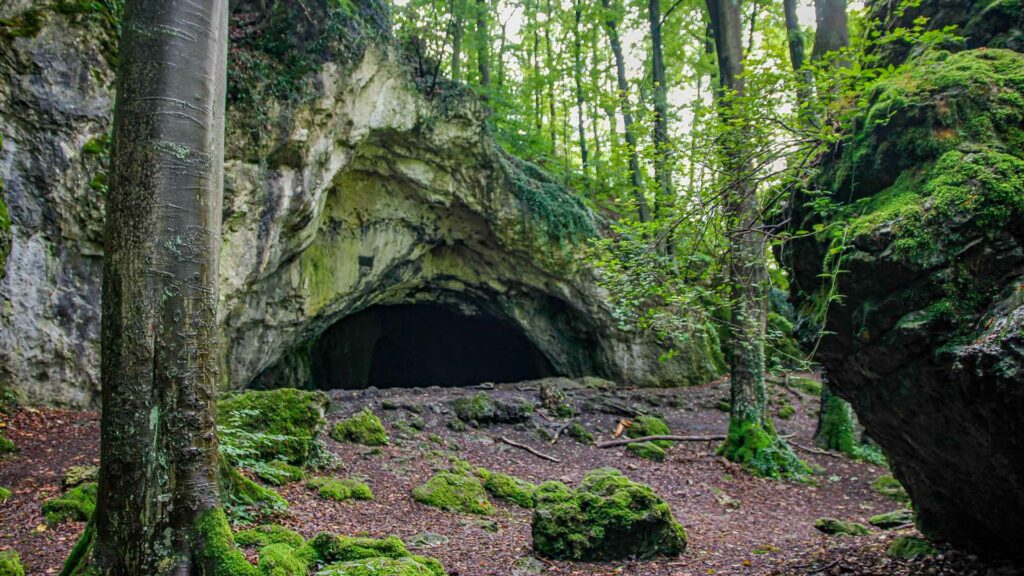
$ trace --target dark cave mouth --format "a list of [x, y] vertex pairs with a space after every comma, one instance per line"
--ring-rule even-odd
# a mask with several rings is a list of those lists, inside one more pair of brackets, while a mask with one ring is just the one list
[[372, 307], [341, 319], [324, 331], [311, 351], [313, 385], [319, 389], [346, 389], [442, 386], [448, 387], [469, 386], [487, 382], [513, 382], [555, 375], [549, 361], [518, 327], [500, 317], [484, 314], [469, 316], [444, 306], [429, 304], [404, 304]]

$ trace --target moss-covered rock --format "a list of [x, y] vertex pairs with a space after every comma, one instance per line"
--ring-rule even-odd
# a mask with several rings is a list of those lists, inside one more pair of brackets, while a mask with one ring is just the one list
[[342, 501], [351, 499], [362, 500], [373, 500], [373, 495], [371, 489], [366, 483], [355, 479], [341, 479], [330, 477], [313, 477], [307, 483], [307, 487], [316, 490], [321, 498], [336, 501]]
[[290, 464], [282, 460], [273, 460], [252, 468], [252, 472], [262, 480], [272, 485], [279, 486], [304, 479], [306, 474], [305, 470], [301, 467]]
[[937, 554], [938, 550], [925, 539], [914, 537], [899, 537], [894, 540], [887, 551], [890, 556], [903, 560], [911, 560], [923, 556], [931, 556]]
[[770, 428], [754, 422], [745, 421], [730, 426], [726, 441], [718, 448], [718, 453], [729, 460], [742, 464], [746, 470], [758, 476], [772, 478], [800, 478], [810, 473], [810, 468], [794, 454], [791, 448]]
[[566, 434], [571, 438], [582, 444], [590, 445], [594, 443], [595, 439], [594, 435], [590, 432], [580, 423], [572, 423], [566, 430]]
[[869, 523], [874, 526], [884, 529], [890, 529], [910, 524], [914, 522], [914, 514], [912, 510], [905, 508], [873, 516], [869, 519]]
[[617, 470], [606, 468], [588, 473], [579, 489], [573, 490], [558, 482], [547, 482], [539, 486], [535, 494], [535, 509], [532, 522], [533, 547], [538, 554], [557, 559], [580, 560], [615, 560], [633, 557], [649, 558], [661, 555], [678, 555], [686, 548], [686, 534], [682, 526], [675, 520], [667, 503], [648, 487], [630, 480]]
[[870, 531], [864, 526], [860, 524], [826, 517], [827, 518], [820, 518], [814, 522], [814, 527], [818, 530], [829, 535], [843, 535], [858, 536], [870, 534]]
[[[632, 424], [626, 430], [626, 435], [631, 438], [636, 438], [659, 435], [666, 435], [671, 434], [671, 430], [664, 420], [655, 416], [645, 415], [641, 415], [632, 420]], [[662, 449], [666, 449], [672, 446], [672, 441], [659, 440], [653, 442]]]
[[534, 508], [534, 494], [538, 486], [516, 477], [501, 473], [488, 473], [485, 478], [483, 485], [487, 492], [497, 498], [505, 500], [524, 508]]
[[223, 436], [234, 430], [260, 435], [253, 446], [245, 446], [256, 451], [263, 461], [283, 460], [290, 464], [300, 466], [305, 465], [317, 449], [316, 439], [326, 426], [325, 413], [330, 401], [325, 393], [283, 388], [264, 391], [251, 391], [226, 397], [218, 402], [218, 433], [222, 438], [222, 443], [226, 441]]
[[796, 413], [796, 409], [791, 403], [787, 403], [780, 407], [776, 414], [779, 419], [787, 420], [793, 417]]
[[352, 416], [336, 423], [331, 432], [331, 437], [340, 442], [348, 442], [371, 446], [377, 446], [386, 445], [389, 441], [388, 435], [381, 420], [367, 407]]
[[493, 398], [488, 393], [480, 392], [469, 397], [459, 398], [452, 401], [451, 406], [458, 419], [473, 426], [480, 427], [504, 423], [518, 423], [527, 420], [533, 412], [534, 406], [527, 402], [511, 402]]
[[5, 487], [0, 486], [0, 504], [4, 503], [11, 498], [12, 494], [11, 490]]
[[273, 543], [260, 548], [258, 566], [259, 572], [265, 576], [306, 576], [308, 572], [308, 566], [306, 560], [297, 555], [295, 547], [283, 543]]
[[15, 550], [7, 550], [5, 551], [0, 551], [0, 576], [24, 576], [25, 574], [19, 555]]
[[425, 483], [413, 489], [412, 494], [416, 501], [448, 511], [476, 514], [490, 514], [494, 509], [487, 496], [487, 492], [477, 478], [449, 472], [442, 472], [433, 476]]
[[262, 512], [269, 512], [287, 509], [288, 505], [287, 501], [274, 490], [260, 485], [243, 475], [223, 458], [221, 458], [219, 470], [220, 490], [221, 501], [230, 505], [256, 508]]
[[54, 526], [66, 521], [89, 521], [95, 509], [97, 497], [97, 484], [93, 481], [71, 489], [59, 497], [45, 501], [42, 507], [44, 519], [49, 526]]
[[234, 536], [235, 543], [240, 546], [263, 547], [272, 544], [286, 544], [294, 548], [299, 548], [304, 544], [305, 540], [301, 535], [283, 526], [275, 524], [269, 524], [237, 532]]
[[[337, 536], [322, 532], [306, 544], [314, 551], [317, 561], [329, 565], [317, 574], [334, 574], [338, 576], [355, 575], [392, 576], [422, 575], [427, 576], [445, 576], [445, 572], [440, 562], [435, 559], [411, 554], [400, 539], [393, 537], [378, 539], [359, 537]], [[400, 560], [400, 562], [386, 562], [389, 560]], [[366, 571], [378, 568], [378, 572]]]
[[890, 475], [881, 475], [871, 483], [871, 488], [878, 493], [888, 497], [893, 500], [902, 503], [909, 503], [911, 499], [902, 485], [897, 479]]
[[0, 455], [2, 455], [16, 452], [17, 448], [13, 441], [6, 437], [4, 434], [0, 433]]
[[97, 466], [69, 466], [64, 472], [62, 479], [62, 487], [66, 490], [76, 487], [87, 482], [98, 482], [99, 476], [99, 470]]
[[666, 451], [656, 442], [647, 441], [628, 444], [626, 447], [627, 451], [641, 458], [658, 462], [664, 462], [666, 458]]

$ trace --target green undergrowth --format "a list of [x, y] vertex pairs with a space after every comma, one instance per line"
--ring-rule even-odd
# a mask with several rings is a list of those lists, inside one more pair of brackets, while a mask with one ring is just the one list
[[[284, 388], [265, 391], [250, 391], [229, 396], [219, 401], [217, 408], [218, 414], [218, 437], [222, 451], [234, 464], [243, 461], [267, 463], [277, 460], [296, 466], [307, 466], [315, 459], [320, 448], [317, 439], [326, 426], [325, 412], [329, 404], [329, 398], [323, 393]], [[274, 476], [274, 471], [259, 471]]]
[[220, 491], [220, 499], [234, 521], [249, 521], [288, 509], [288, 502], [274, 490], [259, 484], [243, 475], [221, 457], [219, 469]]
[[667, 503], [647, 486], [631, 481], [616, 469], [604, 468], [587, 473], [579, 489], [572, 489], [559, 482], [546, 482], [537, 487], [532, 525], [533, 547], [538, 554], [555, 559], [576, 560], [619, 560], [629, 558], [645, 559], [663, 555], [680, 555], [686, 548], [686, 532], [673, 516]]
[[370, 446], [380, 446], [388, 444], [389, 438], [382, 422], [369, 408], [365, 408], [352, 416], [336, 423], [331, 432], [331, 437], [340, 442], [348, 442]]
[[7, 438], [4, 434], [0, 433], [0, 455], [2, 455], [17, 452], [17, 448], [14, 442]]
[[748, 421], [731, 422], [727, 438], [718, 450], [718, 454], [732, 461], [743, 465], [746, 470], [757, 476], [776, 479], [786, 478], [803, 481], [811, 472], [810, 468], [798, 458], [785, 441], [779, 437], [773, 428], [767, 429], [760, 424]]
[[354, 479], [341, 479], [330, 477], [313, 477], [307, 483], [307, 487], [316, 491], [321, 498], [334, 501], [357, 500], [373, 500], [373, 495], [371, 489], [365, 482]]
[[506, 152], [498, 147], [496, 153], [501, 165], [504, 178], [513, 193], [520, 200], [524, 214], [539, 221], [551, 238], [561, 241], [580, 242], [596, 236], [597, 232], [593, 214], [584, 204], [579, 196], [572, 193], [537, 166]]
[[12, 491], [6, 487], [0, 486], [0, 504], [6, 503], [12, 496]]

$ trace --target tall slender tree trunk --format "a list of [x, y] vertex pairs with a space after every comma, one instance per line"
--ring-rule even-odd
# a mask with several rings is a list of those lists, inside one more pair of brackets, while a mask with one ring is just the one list
[[544, 26], [545, 56], [545, 83], [547, 91], [547, 99], [549, 114], [549, 134], [551, 141], [551, 146], [552, 154], [557, 154], [557, 121], [555, 96], [554, 92], [555, 74], [555, 60], [553, 54], [553, 50], [551, 36], [551, 28], [554, 17], [554, 14], [551, 0], [547, 0], [546, 7], [546, 16]]
[[[655, 200], [655, 216], [664, 216], [664, 211], [672, 205], [674, 196], [672, 172], [669, 163], [669, 156], [671, 149], [669, 138], [666, 70], [663, 53], [660, 0], [649, 0], [648, 8], [649, 26], [651, 38], [651, 49], [653, 98], [655, 115], [653, 136], [655, 149], [655, 176], [658, 183], [658, 194]], [[671, 241], [665, 241], [663, 253], [671, 245]]]
[[583, 12], [581, 0], [574, 0], [574, 19], [573, 38], [574, 76], [578, 119], [577, 124], [578, 138], [581, 157], [581, 167], [585, 174], [589, 168], [589, 157], [585, 129], [585, 101], [583, 85], [583, 68], [581, 26]]
[[461, 67], [462, 55], [462, 44], [464, 33], [464, 28], [462, 4], [463, 0], [453, 0], [452, 5], [452, 19], [450, 24], [451, 28], [452, 44], [451, 67], [451, 74], [452, 80], [457, 82], [461, 81], [462, 75]]
[[487, 0], [476, 0], [477, 58], [478, 69], [480, 85], [485, 88], [489, 87], [491, 83], [490, 66], [490, 58], [491, 40], [488, 25], [488, 12], [489, 8]]
[[814, 47], [811, 56], [813, 60], [819, 60], [828, 53], [837, 51], [849, 45], [849, 30], [846, 6], [846, 0], [815, 0], [816, 31]]
[[777, 435], [768, 408], [764, 373], [765, 369], [764, 343], [766, 327], [767, 281], [764, 238], [759, 203], [751, 175], [744, 125], [749, 122], [736, 99], [744, 96], [742, 26], [739, 0], [707, 0], [718, 57], [721, 92], [716, 101], [725, 128], [720, 152], [727, 198], [725, 208], [730, 251], [728, 264], [731, 310], [731, 391], [732, 405], [728, 437], [719, 451], [729, 459], [743, 463], [748, 469], [760, 475], [779, 476], [802, 472], [806, 469]]
[[628, 149], [631, 193], [637, 205], [638, 220], [642, 223], [651, 222], [651, 215], [644, 191], [636, 138], [633, 128], [634, 121], [629, 100], [629, 88], [626, 76], [623, 53], [617, 27], [617, 19], [611, 5], [611, 0], [601, 0], [606, 16], [605, 23], [615, 62], [618, 95], [624, 126], [625, 137]]
[[803, 32], [800, 26], [797, 11], [797, 0], [783, 0], [787, 36], [792, 68], [797, 75], [797, 106], [805, 106], [799, 113], [801, 119], [810, 122], [815, 121], [806, 106], [810, 105], [811, 89], [814, 81], [810, 70], [804, 68], [805, 62], [805, 49]]
[[230, 530], [219, 504], [215, 423], [215, 400], [219, 378], [217, 318], [218, 292], [218, 254], [220, 249], [228, 0], [129, 0], [126, 4], [114, 121], [111, 187], [107, 203], [106, 246], [102, 302], [101, 367], [102, 388], [101, 455], [98, 507], [82, 544], [93, 549], [76, 548], [64, 572], [112, 575], [209, 575], [222, 573], [224, 562], [236, 561], [256, 572], [231, 545]]

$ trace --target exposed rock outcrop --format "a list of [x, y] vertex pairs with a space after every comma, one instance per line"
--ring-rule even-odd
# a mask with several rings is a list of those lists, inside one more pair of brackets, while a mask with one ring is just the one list
[[[802, 229], [818, 228], [815, 236], [791, 244], [788, 260], [793, 269], [799, 307], [806, 317], [821, 319], [827, 309], [825, 335], [817, 352], [835, 392], [852, 403], [868, 434], [887, 451], [895, 476], [905, 485], [914, 502], [921, 529], [930, 536], [989, 555], [1020, 555], [1019, 535], [1024, 533], [1024, 436], [1020, 415], [1024, 410], [1024, 55], [1009, 50], [980, 48], [956, 53], [929, 51], [918, 56], [908, 68], [878, 82], [838, 152], [825, 160], [820, 183], [836, 203], [828, 215], [802, 213]], [[830, 272], [838, 268], [837, 301], [821, 277], [823, 261]]]
[[[703, 334], [677, 345], [682, 354], [666, 355], [666, 345], [618, 331], [593, 273], [582, 260], [582, 243], [595, 227], [590, 211], [539, 170], [499, 150], [485, 128], [486, 109], [474, 95], [450, 86], [427, 97], [398, 50], [385, 41], [370, 43], [362, 38], [386, 35], [386, 17], [374, 2], [360, 2], [355, 13], [327, 10], [328, 2], [305, 2], [318, 17], [292, 22], [291, 3], [278, 1], [267, 17], [258, 16], [243, 2], [234, 3], [228, 125], [221, 290], [225, 386], [309, 384], [309, 351], [319, 335], [340, 319], [375, 305], [432, 303], [470, 314], [492, 316], [520, 331], [543, 354], [554, 372], [568, 376], [594, 375], [634, 384], [661, 385], [703, 382], [717, 371]], [[113, 84], [109, 32], [94, 14], [68, 14], [17, 0], [0, 9], [8, 24], [0, 48], [0, 175], [10, 218], [11, 251], [0, 286], [0, 385], [16, 388], [28, 402], [86, 406], [97, 401], [105, 175]], [[276, 56], [266, 40], [286, 28], [302, 45], [295, 60]]]

